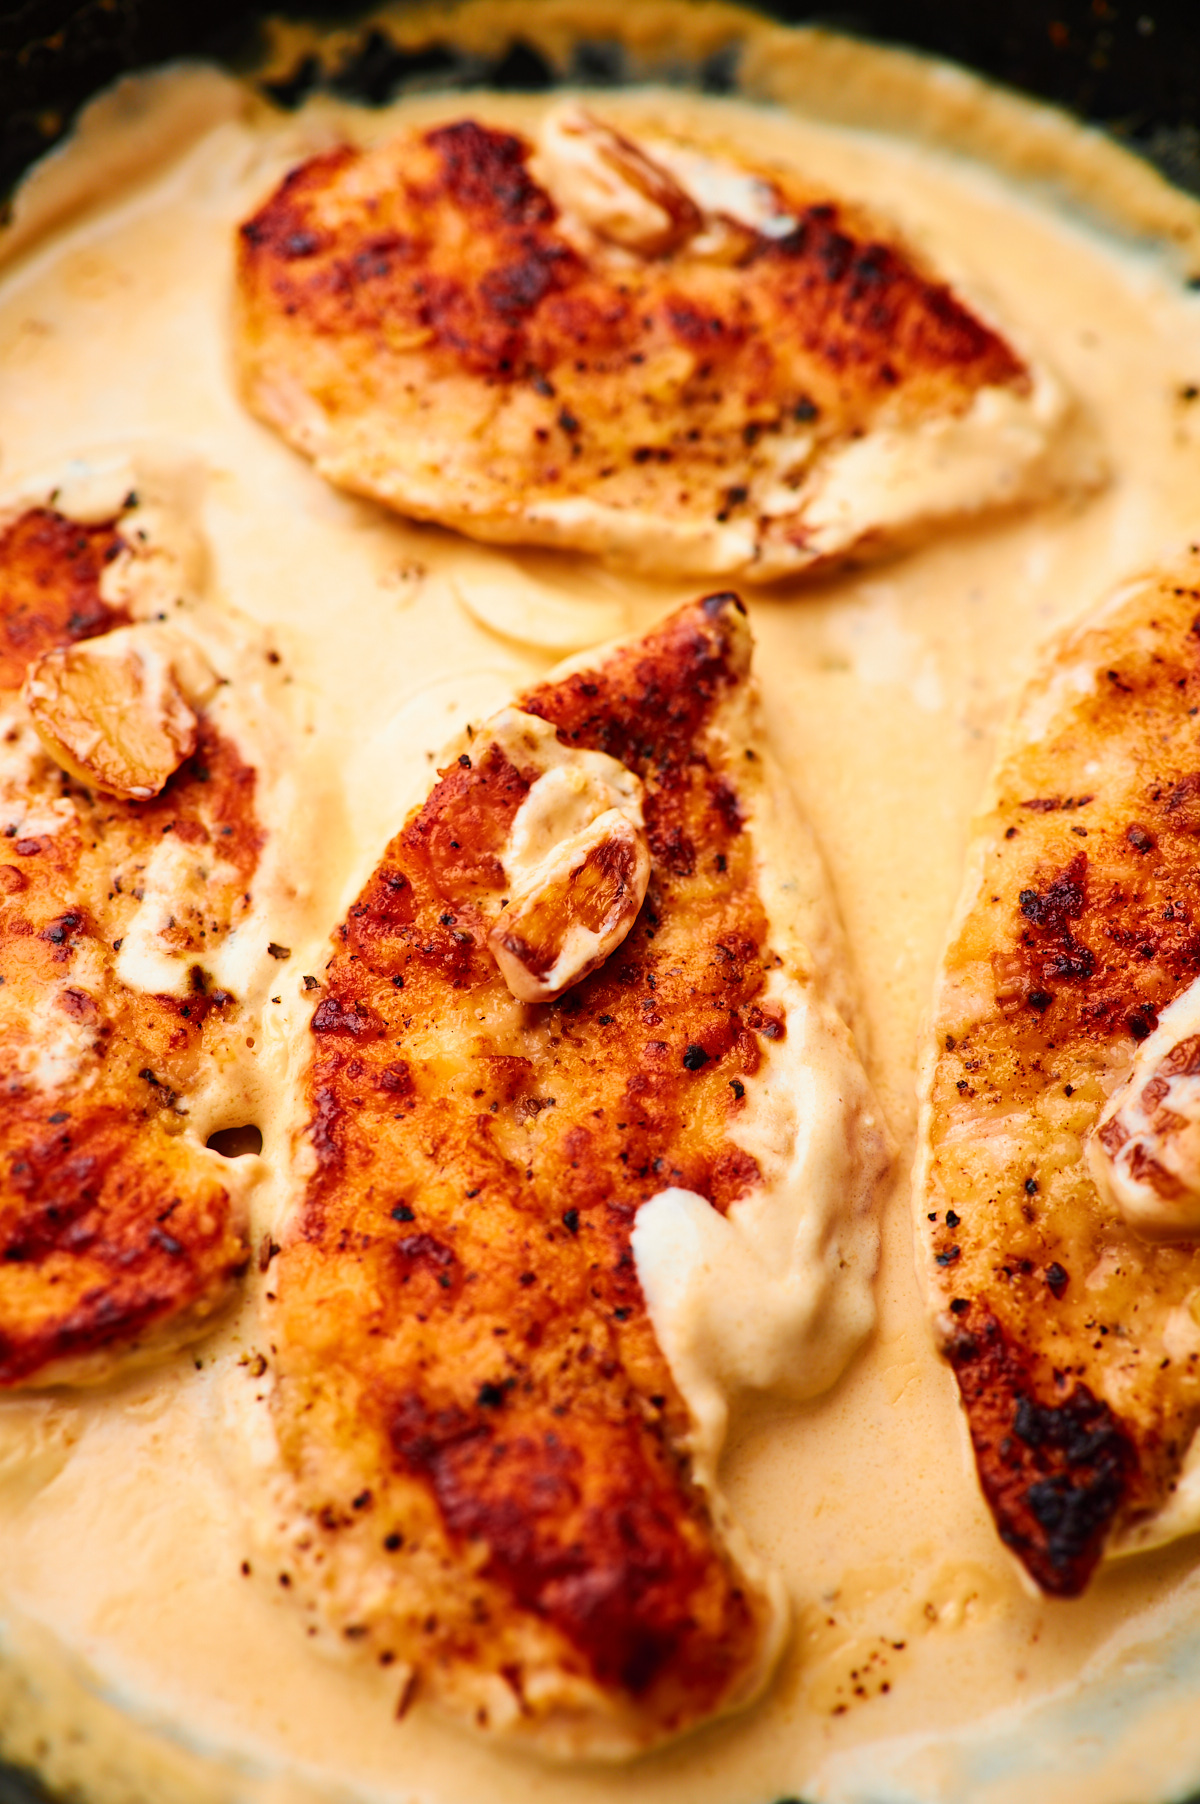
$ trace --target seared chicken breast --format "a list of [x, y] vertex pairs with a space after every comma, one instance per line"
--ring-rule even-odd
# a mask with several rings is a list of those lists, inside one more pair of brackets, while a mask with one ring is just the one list
[[942, 1347], [957, 1376], [985, 1495], [1004, 1541], [1045, 1592], [1078, 1594], [1105, 1553], [1148, 1544], [1198, 1525], [1189, 1452], [1200, 1417], [1200, 1168], [1196, 1156], [1200, 948], [1200, 755], [1195, 718], [1200, 707], [1200, 557], [1194, 553], [1177, 568], [1127, 586], [1107, 609], [1052, 645], [1017, 714], [970, 860], [966, 889], [939, 979], [925, 1070], [923, 1146], [915, 1200], [928, 1290]]
[[[746, 1207], [783, 1208], [766, 1190], [774, 1149], [749, 1150], [751, 1114], [774, 1092], [779, 1140], [822, 1139], [814, 1108], [795, 1126], [786, 1042], [820, 1031], [834, 1081], [832, 1176], [806, 1169], [809, 1190], [832, 1181], [837, 1222], [822, 1227], [802, 1206], [796, 1238], [821, 1271], [793, 1273], [788, 1248], [757, 1279], [761, 1315], [769, 1318], [774, 1285], [811, 1298], [818, 1343], [801, 1395], [828, 1384], [870, 1322], [874, 1206], [887, 1148], [845, 1025], [823, 1001], [831, 959], [824, 894], [789, 879], [792, 915], [815, 924], [813, 953], [800, 953], [777, 915], [749, 824], [761, 773], [745, 617], [736, 596], [718, 595], [677, 612], [645, 639], [592, 656], [471, 733], [392, 843], [336, 933], [313, 1013], [301, 1159], [309, 1174], [269, 1274], [270, 1410], [277, 1446], [265, 1527], [283, 1583], [311, 1615], [311, 1629], [396, 1670], [401, 1712], [419, 1695], [483, 1729], [569, 1754], [628, 1755], [748, 1700], [763, 1684], [781, 1642], [784, 1602], [729, 1523], [710, 1471], [715, 1445], [660, 1340], [645, 1290], [635, 1227], [648, 1206], [686, 1199], [729, 1238], [724, 1285], [736, 1285]], [[777, 988], [786, 961], [794, 991]]]
[[213, 977], [214, 961], [247, 915], [264, 837], [256, 812], [256, 772], [211, 717], [218, 680], [185, 631], [161, 621], [187, 618], [199, 572], [195, 529], [156, 474], [123, 460], [94, 472], [81, 465], [54, 491], [15, 503], [0, 519], [0, 1334], [0, 1387], [100, 1380], [120, 1364], [203, 1332], [247, 1262], [246, 1200], [254, 1159], [237, 1168], [204, 1146], [192, 1118], [197, 1096], [227, 1078], [246, 1029], [237, 998]]
[[730, 573], [763, 582], [917, 536], [945, 518], [1042, 496], [1055, 486], [1065, 404], [1057, 384], [885, 227], [848, 202], [726, 145], [684, 141], [648, 127], [633, 136], [573, 104], [550, 114], [536, 142], [468, 118], [360, 150], [349, 145], [310, 158], [240, 228], [237, 349], [246, 402], [335, 483], [487, 541], [574, 547], [668, 575]]

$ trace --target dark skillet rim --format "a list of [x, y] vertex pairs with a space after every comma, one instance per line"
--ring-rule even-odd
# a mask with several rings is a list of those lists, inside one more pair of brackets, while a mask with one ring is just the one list
[[[812, 23], [933, 53], [1060, 106], [1104, 128], [1157, 165], [1176, 184], [1200, 196], [1200, 9], [1180, 0], [981, 0], [834, 0], [812, 7], [799, 0], [759, 0], [759, 10], [788, 23]], [[263, 56], [265, 18], [276, 15], [352, 29], [370, 9], [359, 0], [283, 0], [277, 5], [231, 0], [0, 0], [0, 195], [7, 194], [27, 166], [67, 131], [81, 104], [123, 73], [187, 55], [212, 57], [242, 72], [251, 72]], [[566, 67], [556, 67], [519, 34], [496, 56], [471, 58], [453, 46], [432, 18], [426, 46], [415, 52], [399, 51], [378, 28], [362, 25], [357, 42], [327, 71], [300, 63], [275, 85], [280, 102], [295, 104], [315, 79], [347, 97], [377, 105], [412, 87], [541, 89], [567, 79], [595, 86], [618, 85], [625, 75], [620, 47], [603, 39], [577, 43]], [[655, 73], [667, 79], [722, 94], [736, 90], [738, 43], [735, 37], [698, 67], [682, 64]]]

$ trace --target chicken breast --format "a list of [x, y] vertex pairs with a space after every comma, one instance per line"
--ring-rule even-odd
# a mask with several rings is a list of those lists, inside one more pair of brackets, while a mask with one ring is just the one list
[[1018, 712], [970, 858], [966, 888], [937, 989], [924, 1081], [923, 1147], [915, 1193], [926, 1281], [942, 1347], [957, 1376], [984, 1492], [1004, 1541], [1043, 1590], [1061, 1596], [1081, 1592], [1102, 1555], [1168, 1538], [1200, 1523], [1189, 1451], [1200, 1417], [1200, 1178], [1192, 1148], [1200, 906], [1200, 771], [1195, 720], [1200, 701], [1200, 557], [1195, 552], [1177, 568], [1127, 586], [1104, 611], [1052, 645]]
[[803, 827], [784, 835], [788, 863], [774, 863], [744, 614], [735, 596], [719, 595], [680, 610], [645, 639], [587, 658], [471, 733], [392, 843], [338, 931], [313, 1014], [300, 1160], [309, 1173], [269, 1272], [272, 1451], [261, 1524], [279, 1576], [320, 1634], [397, 1671], [401, 1714], [418, 1694], [481, 1729], [570, 1755], [628, 1755], [749, 1700], [766, 1681], [786, 1624], [783, 1597], [730, 1523], [714, 1479], [724, 1419], [712, 1388], [754, 1384], [806, 1396], [830, 1383], [870, 1326], [877, 1200], [888, 1143], [847, 1030], [826, 999], [837, 992], [831, 911]]
[[[75, 465], [51, 492], [22, 498], [0, 516], [0, 1387], [98, 1381], [120, 1365], [203, 1333], [247, 1262], [246, 1200], [257, 1160], [238, 1166], [204, 1148], [209, 1128], [230, 1125], [222, 1106], [237, 1106], [236, 1053], [246, 1035], [238, 998], [215, 976], [231, 937], [248, 915], [265, 834], [256, 813], [256, 772], [212, 717], [218, 678], [185, 628], [161, 623], [187, 620], [201, 575], [201, 548], [177, 488], [159, 471], [125, 458]], [[208, 1102], [225, 1085], [234, 1103]]]
[[575, 105], [552, 112], [535, 142], [468, 118], [361, 150], [347, 145], [304, 162], [240, 229], [237, 347], [245, 400], [335, 483], [487, 541], [573, 547], [666, 575], [729, 573], [766, 582], [919, 536], [944, 518], [1042, 497], [1068, 476], [1059, 454], [1067, 409], [1060, 388], [888, 229], [851, 204], [723, 144], [686, 143], [646, 126], [635, 138]]

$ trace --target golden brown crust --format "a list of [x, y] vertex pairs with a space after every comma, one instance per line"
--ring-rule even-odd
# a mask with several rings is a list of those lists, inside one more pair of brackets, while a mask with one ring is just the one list
[[[297, 1557], [317, 1586], [364, 1561], [371, 1571], [339, 1616], [381, 1659], [411, 1662], [430, 1692], [463, 1707], [463, 1671], [496, 1676], [513, 1715], [531, 1724], [570, 1708], [571, 1688], [606, 1701], [631, 1746], [659, 1740], [735, 1700], [761, 1658], [766, 1608], [725, 1554], [683, 1453], [688, 1416], [653, 1336], [629, 1245], [639, 1203], [672, 1183], [699, 1191], [723, 1209], [757, 1179], [756, 1164], [727, 1137], [764, 1038], [783, 1037], [785, 1021], [758, 1004], [771, 951], [738, 800], [736, 760], [707, 736], [715, 711], [746, 676], [748, 638], [737, 598], [723, 595], [681, 610], [646, 640], [524, 697], [519, 706], [552, 722], [568, 744], [611, 753], [642, 777], [654, 863], [647, 903], [623, 947], [553, 1006], [513, 1003], [484, 945], [488, 922], [477, 909], [528, 781], [482, 736], [448, 769], [390, 846], [337, 935], [313, 1021], [310, 1142], [316, 1167], [292, 1233], [271, 1273], [278, 1302], [275, 1418], [285, 1464], [298, 1482], [304, 1518]], [[473, 1691], [484, 1722], [504, 1720]]]
[[996, 805], [982, 826], [975, 879], [945, 959], [931, 1049], [927, 1181], [916, 1202], [944, 1344], [959, 1377], [984, 1487], [1002, 1535], [1045, 1590], [1070, 1596], [1082, 1589], [1110, 1539], [1163, 1507], [1200, 1418], [1200, 1348], [1182, 1351], [1170, 1328], [1197, 1293], [1196, 1247], [1149, 1245], [1097, 1191], [1083, 1162], [1084, 1139], [1160, 1012], [1200, 974], [1200, 868], [1196, 856], [1200, 787], [1195, 717], [1200, 704], [1200, 560], [1195, 557], [1055, 647], [1029, 697], [995, 781]]
[[2, 612], [0, 616], [0, 690], [19, 691], [29, 665], [44, 651], [126, 625], [129, 614], [105, 603], [99, 590], [104, 567], [120, 553], [122, 542], [114, 521], [98, 524], [80, 524], [46, 507], [31, 507], [0, 531], [0, 569], [3, 573]]
[[[363, 151], [342, 146], [297, 168], [240, 231], [240, 354], [248, 402], [334, 477], [420, 518], [435, 518], [486, 538], [599, 546], [578, 508], [657, 521], [660, 563], [682, 553], [664, 529], [690, 523], [711, 531], [746, 523], [742, 550], [710, 549], [705, 569], [776, 573], [813, 562], [803, 517], [788, 500], [813, 452], [937, 413], [961, 414], [984, 386], [1026, 395], [1031, 375], [1013, 349], [902, 248], [850, 208], [774, 170], [755, 170], [796, 225], [782, 237], [744, 227], [735, 263], [712, 261], [685, 246], [668, 256], [632, 259], [580, 241], [530, 172], [530, 143], [467, 118]], [[767, 489], [777, 496], [772, 517], [755, 513]]]
[[[254, 810], [255, 773], [203, 719], [196, 750], [154, 800], [132, 804], [94, 795], [56, 770], [35, 740], [19, 691], [28, 662], [43, 651], [123, 625], [128, 616], [105, 605], [98, 589], [104, 564], [122, 546], [118, 521], [83, 527], [45, 507], [24, 512], [0, 537], [0, 701], [7, 769], [0, 779], [0, 1297], [0, 1387], [95, 1376], [143, 1341], [174, 1341], [196, 1331], [222, 1302], [248, 1254], [241, 1208], [215, 1159], [183, 1141], [187, 1092], [228, 1052], [229, 1027], [239, 1007], [206, 976], [207, 957], [243, 912], [262, 842]], [[171, 938], [180, 954], [194, 954], [193, 994], [182, 999], [131, 990], [116, 975], [117, 954], [138, 906], [141, 874], [166, 834], [212, 860], [211, 876], [200, 899], [181, 898]]]

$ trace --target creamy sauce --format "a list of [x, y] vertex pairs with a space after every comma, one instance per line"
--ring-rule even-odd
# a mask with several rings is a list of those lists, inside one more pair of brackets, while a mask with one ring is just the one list
[[764, 1181], [722, 1216], [698, 1193], [671, 1186], [642, 1204], [631, 1236], [637, 1271], [657, 1337], [694, 1422], [691, 1445], [699, 1481], [711, 1485], [726, 1432], [730, 1397], [749, 1389], [801, 1401], [818, 1395], [834, 1382], [875, 1322], [871, 1291], [878, 1250], [872, 1191], [887, 1160], [872, 1114], [871, 1099], [842, 1026], [786, 972], [773, 971], [764, 998], [785, 1008], [789, 1034], [784, 1049], [769, 1048], [762, 1073], [746, 1083], [750, 1106], [729, 1137], [757, 1159]]
[[[877, 1331], [835, 1390], [809, 1404], [746, 1403], [733, 1418], [720, 1481], [754, 1548], [784, 1574], [798, 1626], [776, 1683], [755, 1708], [619, 1775], [500, 1756], [415, 1708], [398, 1724], [389, 1675], [317, 1653], [270, 1569], [242, 1576], [246, 1532], [227, 1470], [227, 1394], [256, 1395], [259, 1345], [249, 1311], [196, 1353], [85, 1399], [7, 1400], [0, 1412], [0, 1741], [89, 1798], [317, 1804], [317, 1800], [602, 1804], [618, 1785], [630, 1804], [767, 1804], [786, 1795], [846, 1804], [1153, 1800], [1200, 1780], [1200, 1576], [1190, 1541], [1109, 1565], [1084, 1600], [1055, 1604], [1027, 1596], [996, 1539], [968, 1465], [950, 1376], [933, 1355], [914, 1276], [904, 1177], [884, 1217]], [[684, 96], [604, 93], [594, 105], [612, 120], [718, 118], [721, 132], [864, 199], [957, 273], [1085, 403], [1114, 475], [1091, 496], [948, 531], [904, 559], [750, 602], [773, 745], [821, 840], [858, 968], [873, 1078], [906, 1160], [913, 1141], [915, 1041], [999, 721], [1041, 638], [1200, 529], [1200, 406], [1182, 397], [1200, 378], [1200, 300], [1179, 281], [1200, 243], [1200, 211], [1096, 136], [958, 74], [842, 39], [761, 27], [743, 65], [776, 111]], [[263, 1017], [238, 1105], [265, 1135], [255, 1233], [269, 1230], [283, 1201], [269, 1177], [285, 1131], [262, 1098], [287, 1084], [290, 1025], [303, 1017], [303, 973], [319, 973], [327, 931], [430, 776], [434, 748], [509, 700], [565, 650], [656, 619], [692, 587], [621, 580], [583, 560], [483, 550], [337, 494], [243, 411], [230, 384], [227, 332], [233, 226], [299, 156], [346, 131], [384, 134], [397, 119], [319, 102], [292, 120], [249, 109], [237, 85], [201, 70], [125, 87], [33, 183], [17, 212], [0, 293], [0, 488], [118, 432], [181, 443], [208, 468], [203, 508], [216, 594], [272, 632], [338, 806], [315, 816], [293, 880], [312, 889], [261, 927], [293, 956], [254, 982]], [[606, 13], [605, 31], [701, 39], [730, 30], [728, 8], [681, 10], [648, 3]], [[534, 128], [542, 101], [426, 96], [402, 110], [428, 120], [474, 112]], [[548, 6], [546, 32], [596, 34], [597, 7]], [[463, 34], [497, 31], [495, 7], [464, 11]]]
[[[756, 880], [771, 923], [770, 946], [779, 962], [767, 975], [763, 1001], [780, 1006], [788, 1028], [783, 1042], [764, 1044], [762, 1068], [745, 1079], [745, 1103], [729, 1136], [756, 1160], [763, 1181], [720, 1216], [701, 1195], [673, 1186], [649, 1198], [639, 1211], [630, 1243], [655, 1334], [690, 1411], [692, 1467], [743, 1562], [761, 1574], [763, 1567], [729, 1509], [718, 1474], [732, 1407], [749, 1392], [797, 1402], [813, 1399], [833, 1385], [876, 1323], [873, 1290], [879, 1251], [878, 1207], [894, 1153], [846, 1024], [856, 1016], [853, 998], [843, 992], [843, 955], [831, 929], [836, 916], [826, 892], [820, 858], [773, 756], [760, 755], [739, 774], [739, 797], [756, 855]], [[732, 746], [753, 744], [761, 731], [757, 701], [746, 695], [723, 714], [716, 733]]]

